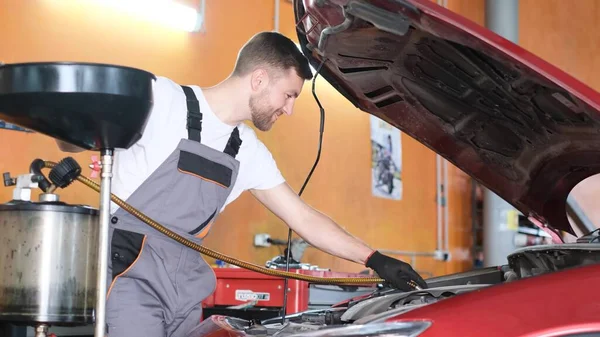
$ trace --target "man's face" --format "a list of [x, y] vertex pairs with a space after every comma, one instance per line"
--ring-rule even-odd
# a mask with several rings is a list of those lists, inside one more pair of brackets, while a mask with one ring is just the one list
[[294, 69], [290, 69], [284, 72], [280, 72], [276, 78], [271, 78], [268, 85], [260, 91], [251, 96], [249, 102], [251, 113], [252, 121], [256, 128], [262, 131], [269, 131], [277, 119], [283, 114], [291, 115], [293, 111], [293, 106], [297, 97], [301, 92], [304, 82]]

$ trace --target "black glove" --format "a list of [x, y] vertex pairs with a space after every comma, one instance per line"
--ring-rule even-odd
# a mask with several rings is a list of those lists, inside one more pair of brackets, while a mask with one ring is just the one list
[[382, 254], [377, 251], [375, 251], [368, 259], [365, 266], [373, 269], [379, 276], [388, 282], [394, 287], [404, 291], [412, 291], [416, 289], [413, 285], [417, 285], [422, 289], [427, 289], [427, 284], [421, 277], [409, 264]]

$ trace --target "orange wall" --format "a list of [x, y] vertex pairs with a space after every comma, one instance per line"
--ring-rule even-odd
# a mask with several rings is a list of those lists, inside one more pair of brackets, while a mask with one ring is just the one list
[[[10, 1], [3, 3], [0, 18], [4, 28], [0, 32], [0, 62], [18, 62], [65, 60], [112, 63], [138, 67], [186, 84], [213, 85], [228, 75], [240, 45], [256, 32], [273, 29], [274, 1], [207, 0], [206, 34], [191, 34], [169, 30], [81, 1], [76, 2], [40, 1]], [[409, 137], [402, 135], [404, 197], [400, 202], [373, 198], [370, 188], [370, 132], [368, 115], [357, 110], [320, 78], [317, 82], [317, 93], [326, 110], [325, 134], [321, 161], [303, 196], [306, 201], [330, 216], [347, 229], [376, 248], [421, 251], [434, 251], [436, 244], [435, 154]], [[267, 233], [284, 240], [288, 228], [246, 192], [222, 214], [206, 242], [207, 246], [260, 265], [280, 252], [279, 247], [257, 248], [252, 246], [254, 233]], [[313, 163], [317, 149], [319, 113], [307, 83], [292, 116], [279, 121], [272, 132], [258, 134], [272, 152], [289, 184], [298, 192]], [[430, 258], [418, 258], [416, 268], [427, 275], [439, 275], [467, 269], [472, 265], [469, 253], [471, 242], [470, 179], [450, 165], [449, 175], [450, 245], [453, 260], [446, 262], [435, 261]], [[14, 174], [25, 173], [31, 160], [37, 157], [56, 161], [65, 156], [56, 149], [53, 140], [41, 135], [0, 130], [0, 151], [4, 154], [0, 169]], [[335, 258], [311, 248], [307, 250], [303, 261], [340, 270], [362, 270], [362, 266]], [[99, 196], [79, 183], [61, 192], [64, 201], [97, 205]], [[281, 0], [280, 32], [295, 39], [291, 4]], [[82, 165], [87, 165], [91, 152], [75, 156]], [[0, 188], [0, 200], [9, 200], [11, 191]]]

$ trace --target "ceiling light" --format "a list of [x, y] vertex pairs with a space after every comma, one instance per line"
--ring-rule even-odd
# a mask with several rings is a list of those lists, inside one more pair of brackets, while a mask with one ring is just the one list
[[199, 31], [203, 23], [203, 14], [188, 6], [183, 5], [171, 0], [94, 0], [95, 2], [106, 5], [131, 15], [146, 19], [171, 28], [178, 29], [190, 32], [194, 32]]

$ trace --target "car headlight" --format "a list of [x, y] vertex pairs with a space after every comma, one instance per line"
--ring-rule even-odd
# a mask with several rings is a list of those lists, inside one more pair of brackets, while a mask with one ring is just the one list
[[327, 328], [311, 332], [304, 332], [301, 334], [295, 334], [289, 337], [303, 336], [304, 337], [369, 337], [412, 337], [417, 336], [431, 326], [431, 322], [427, 321], [411, 321], [409, 322], [400, 322], [380, 323], [360, 325], [350, 325], [342, 327], [337, 327]]

